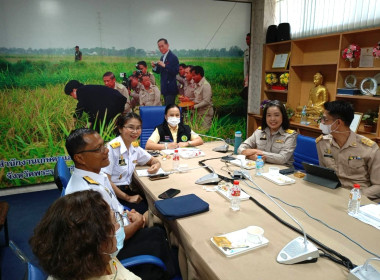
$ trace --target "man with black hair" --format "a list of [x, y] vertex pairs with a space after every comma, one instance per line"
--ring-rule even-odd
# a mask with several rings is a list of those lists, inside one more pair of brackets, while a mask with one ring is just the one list
[[89, 125], [90, 127], [95, 124], [95, 130], [100, 132], [100, 128], [103, 122], [107, 125], [120, 113], [124, 112], [124, 106], [127, 100], [124, 96], [114, 89], [99, 85], [84, 85], [76, 80], [71, 80], [66, 85], [64, 90], [65, 94], [70, 96], [78, 101], [74, 116], [73, 114], [74, 119], [80, 118], [85, 111], [89, 116]]
[[72, 131], [66, 140], [66, 149], [74, 163], [75, 167], [67, 186], [65, 194], [68, 194], [86, 190], [94, 190], [100, 193], [105, 201], [109, 204], [112, 210], [126, 216], [123, 220], [124, 222], [125, 240], [122, 248], [117, 255], [119, 259], [122, 259], [144, 254], [158, 256], [166, 265], [168, 270], [165, 272], [154, 265], [144, 264], [131, 269], [134, 273], [144, 279], [164, 279], [175, 274], [175, 266], [173, 258], [164, 230], [156, 226], [148, 228], [144, 227], [145, 223], [144, 217], [133, 209], [125, 213], [123, 207], [118, 200], [107, 175], [101, 171], [101, 168], [108, 166], [110, 163], [108, 155], [109, 151], [102, 138], [96, 131], [85, 128], [82, 128]]
[[83, 60], [82, 59], [82, 53], [79, 49], [79, 46], [76, 46], [75, 49], [75, 62]]
[[147, 71], [147, 65], [145, 61], [138, 61], [136, 65], [136, 69], [137, 69], [141, 71], [141, 75], [139, 75], [139, 78], [143, 77], [141, 76], [144, 75], [148, 75], [151, 83], [152, 85], [156, 85], [155, 78], [155, 77], [152, 73]]
[[360, 184], [362, 193], [370, 199], [376, 202], [380, 202], [380, 151], [378, 145], [373, 141], [350, 130], [350, 125], [354, 117], [354, 111], [351, 104], [341, 100], [324, 103], [324, 110], [320, 126], [323, 134], [316, 139], [319, 163], [322, 166], [334, 169], [343, 187], [352, 189], [353, 184]]
[[128, 89], [122, 84], [117, 83], [116, 80], [115, 76], [113, 72], [106, 72], [103, 76], [103, 81], [105, 86], [109, 88], [114, 89], [120, 92], [127, 100], [124, 107], [124, 112], [122, 113], [127, 113], [131, 112], [130, 100], [129, 95]]
[[161, 75], [161, 82], [160, 84], [161, 88], [161, 92], [164, 98], [165, 105], [175, 104], [175, 99], [178, 92], [177, 84], [176, 80], [176, 76], [179, 70], [179, 62], [177, 56], [169, 49], [169, 45], [167, 39], [162, 38], [157, 41], [158, 48], [162, 54], [161, 59], [157, 63], [152, 61], [151, 64], [153, 68], [153, 72], [157, 73]]
[[183, 96], [184, 94], [185, 75], [185, 72], [186, 64], [182, 63], [180, 63], [179, 66], [179, 71], [177, 75], [176, 76], [178, 91], [180, 96]]
[[204, 77], [204, 69], [200, 66], [194, 66], [191, 70], [192, 77], [195, 86], [194, 91], [194, 97], [195, 95], [194, 104], [195, 102], [194, 108], [196, 111], [197, 117], [201, 122], [202, 127], [207, 130], [211, 127], [214, 110], [213, 110], [211, 85], [209, 83]]

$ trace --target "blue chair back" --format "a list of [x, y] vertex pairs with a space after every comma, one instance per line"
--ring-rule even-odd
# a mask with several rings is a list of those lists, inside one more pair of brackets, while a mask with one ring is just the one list
[[65, 195], [65, 190], [71, 177], [71, 174], [69, 169], [65, 161], [62, 157], [59, 157], [54, 170], [54, 180], [57, 185], [57, 186], [61, 191], [61, 197]]
[[45, 280], [47, 279], [47, 275], [39, 268], [30, 262], [28, 262], [28, 275], [27, 279], [30, 280]]
[[294, 165], [295, 169], [300, 170], [304, 170], [302, 163], [303, 162], [319, 165], [319, 163], [316, 145], [315, 140], [315, 138], [310, 137], [302, 135], [298, 135], [296, 148], [294, 152]]
[[140, 138], [140, 146], [145, 149], [145, 146], [147, 141], [153, 132], [156, 127], [157, 126], [161, 124], [164, 120], [165, 114], [165, 106], [140, 106], [140, 116], [142, 120], [142, 130]]

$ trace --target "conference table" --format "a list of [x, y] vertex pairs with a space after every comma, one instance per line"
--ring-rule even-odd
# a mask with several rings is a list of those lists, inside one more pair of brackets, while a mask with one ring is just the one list
[[[207, 191], [204, 186], [195, 184], [196, 180], [209, 173], [204, 167], [183, 173], [170, 174], [168, 179], [152, 181], [145, 177], [134, 176], [134, 180], [143, 188], [150, 208], [156, 215], [160, 216], [154, 206], [159, 194], [170, 188], [180, 189], [181, 193], [177, 196], [189, 194], [195, 194], [209, 204], [209, 211], [195, 215], [170, 221], [163, 220], [177, 238], [186, 255], [187, 261], [195, 271], [198, 279], [347, 279], [348, 269], [325, 258], [319, 257], [317, 262], [311, 263], [287, 265], [281, 264], [276, 261], [277, 255], [285, 245], [300, 235], [282, 224], [276, 220], [251, 200], [241, 202], [240, 211], [231, 211], [230, 202], [217, 192]], [[348, 215], [346, 211], [349, 195], [349, 190], [343, 188], [331, 189], [314, 184], [290, 175], [296, 181], [294, 184], [279, 186], [261, 177], [255, 177], [255, 168], [249, 171], [255, 183], [271, 195], [277, 197], [290, 204], [304, 208], [310, 215], [319, 219], [343, 233], [377, 255], [380, 255], [380, 231]], [[356, 265], [362, 265], [368, 258], [374, 257], [340, 234], [307, 216], [304, 212], [279, 202], [282, 207], [298, 220], [309, 235], [348, 258]], [[268, 245], [233, 257], [227, 257], [218, 250], [209, 239], [214, 236], [224, 234], [243, 229], [252, 225], [258, 226], [264, 229], [264, 235], [269, 241]], [[228, 170], [240, 170], [239, 167], [222, 162], [219, 158], [227, 154], [212, 151], [212, 148], [222, 145], [221, 141], [206, 143], [198, 147], [204, 152], [206, 156], [189, 159], [181, 159], [181, 164], [185, 164], [190, 168], [197, 167], [200, 160], [208, 159], [205, 164], [212, 166], [216, 173], [230, 178]], [[240, 185], [243, 190], [288, 223], [298, 227], [285, 213], [260, 191], [250, 187], [241, 180]], [[172, 170], [172, 160], [163, 160], [159, 157], [163, 170], [168, 171]], [[282, 169], [287, 167], [269, 164], [264, 164], [264, 173], [271, 166], [277, 166]], [[362, 197], [362, 206], [372, 202], [365, 197]], [[183, 275], [183, 279], [188, 279], [188, 275]], [[379, 269], [375, 261], [374, 266]]]

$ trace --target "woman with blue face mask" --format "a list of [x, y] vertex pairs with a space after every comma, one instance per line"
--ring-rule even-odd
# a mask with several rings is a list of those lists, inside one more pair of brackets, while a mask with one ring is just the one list
[[99, 192], [90, 190], [70, 194], [60, 198], [51, 205], [42, 219], [35, 229], [30, 242], [32, 249], [44, 271], [50, 275], [48, 280], [59, 279], [126, 279], [130, 280], [141, 279], [122, 266], [115, 256], [123, 246], [125, 236], [123, 220], [121, 214], [112, 210], [104, 200]]
[[165, 109], [165, 118], [163, 123], [156, 128], [148, 140], [146, 144], [146, 150], [160, 150], [173, 149], [185, 147], [192, 147], [202, 145], [203, 141], [201, 137], [193, 131], [192, 131], [190, 127], [182, 122], [180, 115], [180, 110], [178, 106], [174, 104], [168, 104]]

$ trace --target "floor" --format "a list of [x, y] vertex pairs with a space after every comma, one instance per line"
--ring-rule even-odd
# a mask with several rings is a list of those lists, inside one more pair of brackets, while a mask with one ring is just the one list
[[13, 187], [4, 189], [0, 189], [0, 197], [9, 195], [25, 193], [33, 192], [46, 190], [55, 189], [57, 188], [57, 186], [53, 181], [52, 183], [48, 183], [32, 185], [23, 187]]

